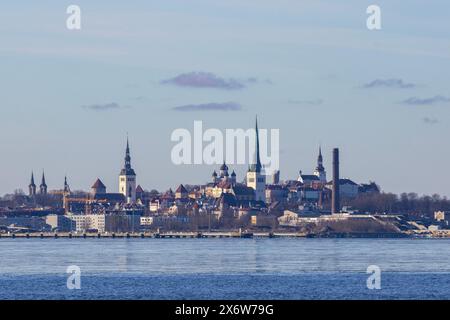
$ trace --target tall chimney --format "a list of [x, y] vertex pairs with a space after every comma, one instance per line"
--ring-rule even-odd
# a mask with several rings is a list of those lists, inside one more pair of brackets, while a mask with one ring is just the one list
[[332, 214], [339, 213], [341, 209], [340, 206], [340, 198], [339, 177], [339, 149], [334, 147], [333, 152], [333, 175], [332, 196]]

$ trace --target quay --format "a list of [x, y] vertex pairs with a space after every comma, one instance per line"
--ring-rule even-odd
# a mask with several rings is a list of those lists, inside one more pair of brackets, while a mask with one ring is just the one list
[[112, 239], [119, 238], [133, 238], [178, 239], [183, 239], [230, 238], [408, 238], [450, 238], [450, 230], [445, 231], [421, 233], [412, 232], [406, 233], [405, 232], [399, 233], [331, 233], [315, 234], [300, 232], [255, 232], [233, 231], [186, 232], [127, 232], [111, 233], [113, 232], [101, 233], [54, 232], [4, 233], [0, 233], [0, 239], [47, 239], [51, 238], [56, 239], [61, 238], [78, 239], [95, 238], [99, 239], [104, 238]]
[[154, 238], [161, 239], [202, 238], [271, 238], [290, 237], [295, 238], [308, 236], [304, 233], [281, 233], [261, 232], [255, 233], [232, 231], [227, 232], [167, 232], [163, 233], [153, 232], [139, 232], [117, 233], [81, 233], [59, 232], [44, 232], [22, 233], [6, 233], [0, 234], [0, 239], [22, 239], [51, 238], [55, 239], [62, 238], [76, 239], [85, 238], [108, 238], [112, 239], [117, 238]]

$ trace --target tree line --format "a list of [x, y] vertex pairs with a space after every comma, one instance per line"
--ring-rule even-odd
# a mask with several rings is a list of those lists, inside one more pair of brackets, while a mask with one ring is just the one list
[[349, 206], [362, 212], [375, 213], [390, 213], [403, 214], [415, 217], [433, 217], [435, 211], [450, 211], [450, 200], [445, 197], [435, 194], [431, 196], [426, 195], [420, 196], [415, 193], [403, 193], [399, 195], [391, 193], [370, 193], [366, 194], [362, 194], [354, 199], [343, 200], [341, 204]]

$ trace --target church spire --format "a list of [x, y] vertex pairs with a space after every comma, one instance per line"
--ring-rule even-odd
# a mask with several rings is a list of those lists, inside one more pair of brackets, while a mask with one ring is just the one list
[[32, 170], [31, 177], [30, 187], [31, 186], [35, 186], [34, 178], [34, 174]]
[[34, 179], [34, 174], [32, 170], [31, 176], [31, 180], [29, 186], [29, 196], [32, 197], [36, 195], [36, 185]]
[[253, 171], [257, 172], [261, 172], [262, 165], [261, 164], [260, 157], [259, 138], [258, 120], [256, 115], [255, 131], [256, 137], [255, 160], [254, 164], [251, 169]]
[[128, 135], [127, 136], [126, 149], [125, 156], [124, 161], [125, 159], [124, 167], [121, 171], [121, 175], [135, 175], [135, 173], [131, 166], [131, 162], [130, 149]]
[[41, 182], [41, 186], [46, 186], [45, 175], [44, 171], [43, 170]]
[[64, 181], [64, 192], [66, 193], [70, 193], [70, 188], [67, 181], [67, 176], [65, 176]]
[[319, 146], [319, 152], [317, 160], [317, 165], [314, 171], [314, 176], [315, 174], [319, 178], [322, 183], [326, 183], [327, 182], [326, 177], [326, 173], [325, 169], [323, 165], [323, 158], [321, 150], [321, 146]]
[[318, 161], [318, 167], [323, 167], [323, 158], [321, 150], [321, 146], [319, 146], [319, 150]]
[[40, 193], [43, 194], [47, 194], [47, 185], [45, 179], [45, 174], [43, 170], [42, 177], [40, 187]]

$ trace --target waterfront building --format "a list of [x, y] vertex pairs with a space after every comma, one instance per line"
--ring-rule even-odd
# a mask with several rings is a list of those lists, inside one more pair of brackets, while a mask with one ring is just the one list
[[125, 163], [123, 168], [120, 173], [119, 178], [119, 192], [124, 195], [128, 203], [134, 203], [136, 200], [136, 174], [134, 170], [131, 166], [131, 160], [129, 144], [128, 137], [127, 142], [125, 159]]

